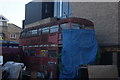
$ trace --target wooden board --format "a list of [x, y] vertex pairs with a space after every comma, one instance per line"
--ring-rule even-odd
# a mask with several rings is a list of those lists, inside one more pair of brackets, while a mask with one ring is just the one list
[[92, 65], [88, 66], [88, 72], [89, 78], [90, 80], [103, 78], [104, 79], [108, 78], [109, 79], [117, 79], [118, 77], [118, 73], [117, 66], [113, 65]]

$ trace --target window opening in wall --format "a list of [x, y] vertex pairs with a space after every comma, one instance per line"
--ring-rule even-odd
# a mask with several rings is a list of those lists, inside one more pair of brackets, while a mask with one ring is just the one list
[[10, 34], [10, 38], [16, 38], [16, 34]]

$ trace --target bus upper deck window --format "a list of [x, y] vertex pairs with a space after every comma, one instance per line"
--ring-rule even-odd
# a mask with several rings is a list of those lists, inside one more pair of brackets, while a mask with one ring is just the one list
[[[66, 24], [61, 24], [60, 26], [62, 30], [69, 29], [70, 29], [70, 23], [64, 23]], [[80, 29], [80, 25], [78, 24], [73, 23], [71, 24], [72, 28], [73, 29]]]
[[40, 35], [42, 30], [40, 29], [38, 29], [38, 34]]
[[31, 33], [32, 31], [32, 35], [37, 35], [37, 30], [32, 30]]
[[80, 29], [80, 25], [78, 24], [72, 23], [72, 29]]
[[64, 23], [66, 24], [61, 24], [60, 26], [62, 30], [69, 29], [70, 29], [70, 23]]
[[26, 35], [27, 37], [31, 35], [31, 31], [27, 31], [29, 32], [26, 32]]
[[22, 32], [21, 35], [21, 37], [26, 37], [26, 32]]
[[45, 28], [42, 29], [42, 34], [46, 34], [49, 33], [49, 27]]
[[51, 26], [50, 29], [50, 33], [53, 33], [58, 31], [58, 25], [54, 25], [56, 26]]

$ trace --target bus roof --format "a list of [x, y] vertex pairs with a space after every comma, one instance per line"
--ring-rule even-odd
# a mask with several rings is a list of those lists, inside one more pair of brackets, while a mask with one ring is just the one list
[[94, 26], [93, 22], [89, 20], [81, 18], [73, 17], [69, 17], [71, 18], [66, 18], [60, 19], [56, 21], [44, 24], [33, 27], [28, 28], [24, 29], [24, 31], [34, 29], [40, 28], [41, 26], [41, 28], [46, 27], [52, 26], [55, 25], [62, 24], [70, 22], [76, 23], [81, 25], [90, 26]]

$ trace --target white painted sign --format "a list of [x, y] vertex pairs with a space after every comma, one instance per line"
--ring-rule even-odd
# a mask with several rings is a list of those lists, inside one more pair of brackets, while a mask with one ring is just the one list
[[3, 63], [3, 56], [0, 56], [0, 65], [4, 64]]

